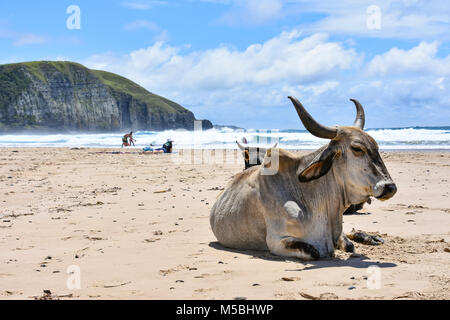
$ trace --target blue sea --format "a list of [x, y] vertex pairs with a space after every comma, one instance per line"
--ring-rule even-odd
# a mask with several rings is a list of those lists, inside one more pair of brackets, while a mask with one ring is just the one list
[[[160, 147], [168, 139], [175, 140], [174, 146], [178, 149], [189, 148], [202, 149], [236, 149], [235, 140], [241, 141], [244, 136], [251, 145], [270, 146], [277, 142], [284, 149], [314, 149], [326, 144], [327, 140], [316, 138], [306, 131], [302, 130], [242, 130], [227, 128], [222, 128], [196, 132], [190, 132], [183, 130], [172, 130], [160, 132], [143, 131], [135, 133], [136, 149], [152, 145]], [[419, 127], [376, 129], [365, 130], [379, 143], [381, 150], [450, 149], [450, 126], [446, 127]], [[121, 139], [124, 133], [83, 134], [78, 133], [74, 134], [57, 134], [37, 135], [31, 134], [9, 135], [0, 135], [0, 147], [51, 147], [72, 148], [76, 147], [89, 148], [114, 148], [121, 147]]]

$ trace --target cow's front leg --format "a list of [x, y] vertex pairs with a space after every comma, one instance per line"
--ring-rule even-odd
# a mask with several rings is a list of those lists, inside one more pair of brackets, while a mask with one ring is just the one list
[[308, 223], [306, 215], [296, 202], [289, 201], [284, 204], [283, 209], [279, 214], [275, 215], [273, 219], [266, 219], [267, 231], [266, 242], [270, 252], [276, 255], [287, 257], [295, 257], [304, 260], [315, 260], [320, 258], [320, 253], [318, 249], [306, 241], [291, 235], [293, 234], [289, 231], [296, 230], [298, 234], [303, 234], [304, 223]]
[[345, 252], [354, 252], [355, 250], [354, 244], [352, 243], [344, 233], [342, 233], [338, 240], [337, 247], [337, 249], [341, 250]]
[[275, 239], [272, 236], [271, 239], [267, 239], [267, 244], [270, 252], [276, 255], [287, 257], [294, 257], [298, 258], [302, 260], [316, 260], [320, 258], [320, 254], [318, 250], [312, 245], [305, 242], [300, 239], [293, 237], [288, 236]]

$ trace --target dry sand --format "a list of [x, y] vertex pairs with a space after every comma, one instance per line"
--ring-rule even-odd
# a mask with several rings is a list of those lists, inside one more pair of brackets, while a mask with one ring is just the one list
[[[102, 150], [36, 149], [11, 149], [3, 148], [0, 157], [0, 299], [32, 299], [43, 295], [43, 290], [50, 290], [54, 296], [70, 297], [74, 299], [232, 299], [240, 296], [249, 299], [306, 299], [310, 298], [371, 299], [450, 299], [450, 201], [449, 196], [450, 152], [396, 152], [382, 153], [386, 164], [399, 190], [394, 198], [386, 202], [375, 201], [358, 215], [344, 216], [344, 228], [347, 232], [354, 228], [383, 235], [385, 244], [376, 247], [356, 244], [357, 256], [338, 251], [335, 259], [303, 263], [295, 260], [287, 260], [262, 252], [244, 252], [229, 250], [218, 246], [209, 226], [209, 212], [217, 196], [234, 174], [242, 170], [243, 164], [240, 160], [234, 165], [208, 164], [176, 164], [166, 155], [112, 154], [94, 153]], [[67, 288], [68, 266], [79, 266], [81, 273], [81, 290], [72, 290]], [[380, 266], [381, 289], [368, 288], [367, 277], [374, 277], [367, 272], [370, 265]]]

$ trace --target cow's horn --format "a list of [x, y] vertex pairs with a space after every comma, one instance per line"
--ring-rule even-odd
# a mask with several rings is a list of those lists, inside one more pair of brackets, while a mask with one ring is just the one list
[[353, 126], [357, 127], [363, 130], [364, 130], [365, 124], [365, 112], [363, 107], [360, 103], [360, 102], [354, 99], [349, 99], [355, 104], [357, 111], [357, 115]]
[[332, 139], [336, 137], [337, 133], [337, 129], [329, 127], [322, 125], [314, 120], [312, 116], [308, 113], [301, 103], [294, 97], [289, 96], [288, 98], [292, 101], [302, 122], [307, 130], [312, 134], [317, 137], [321, 138]]

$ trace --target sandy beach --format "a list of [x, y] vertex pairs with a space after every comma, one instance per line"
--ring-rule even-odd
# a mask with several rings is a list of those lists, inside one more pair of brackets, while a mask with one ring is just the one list
[[[232, 164], [190, 164], [174, 162], [168, 155], [141, 155], [137, 153], [111, 154], [114, 150], [92, 149], [1, 148], [0, 160], [0, 299], [32, 299], [43, 296], [43, 290], [49, 290], [54, 298], [69, 299], [233, 299], [239, 297], [253, 299], [450, 299], [450, 152], [383, 152], [382, 156], [398, 188], [396, 196], [387, 202], [374, 201], [357, 214], [344, 217], [344, 230], [349, 233], [353, 228], [380, 235], [386, 242], [378, 247], [356, 244], [356, 255], [337, 251], [335, 259], [305, 262], [281, 258], [265, 252], [228, 250], [218, 245], [209, 225], [209, 214], [216, 198], [234, 175], [243, 170], [243, 160]], [[81, 289], [70, 289], [67, 285], [71, 270], [79, 270]], [[367, 284], [373, 275], [368, 266], [378, 265], [380, 288], [374, 288]]]

